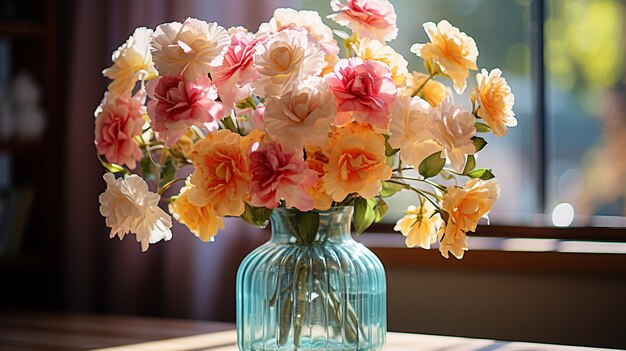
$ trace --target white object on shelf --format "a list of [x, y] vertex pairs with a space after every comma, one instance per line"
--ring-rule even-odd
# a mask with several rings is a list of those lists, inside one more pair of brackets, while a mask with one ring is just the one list
[[45, 128], [45, 122], [46, 118], [43, 110], [40, 105], [41, 92], [40, 88], [30, 74], [22, 72], [18, 74], [12, 83], [11, 98], [13, 114], [18, 138], [24, 140], [32, 141], [40, 138]]

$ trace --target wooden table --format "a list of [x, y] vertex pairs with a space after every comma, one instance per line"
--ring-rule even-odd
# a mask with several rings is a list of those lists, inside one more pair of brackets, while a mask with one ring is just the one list
[[[192, 321], [157, 318], [36, 312], [0, 311], [0, 350], [28, 351], [33, 350], [88, 350], [111, 351], [164, 351], [168, 350], [191, 351], [237, 351], [235, 325], [228, 323]], [[390, 332], [384, 350], [389, 351], [537, 351], [599, 351], [604, 349], [511, 342], [427, 335], [396, 333]]]

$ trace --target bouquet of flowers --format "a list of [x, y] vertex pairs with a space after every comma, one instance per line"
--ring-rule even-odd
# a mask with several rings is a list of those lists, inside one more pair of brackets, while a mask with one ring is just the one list
[[[490, 169], [477, 168], [476, 155], [488, 144], [480, 133], [507, 134], [507, 128], [516, 125], [513, 111], [514, 97], [499, 69], [477, 72], [470, 100], [471, 110], [456, 102], [466, 88], [470, 72], [478, 69], [476, 41], [446, 21], [423, 24], [430, 42], [414, 44], [410, 50], [424, 61], [425, 72], [408, 72], [406, 59], [386, 43], [397, 37], [396, 12], [387, 0], [331, 0], [333, 13], [329, 18], [353, 33], [334, 31], [325, 24], [317, 12], [281, 8], [253, 34], [243, 27], [226, 28], [194, 18], [159, 25], [155, 30], [139, 27], [112, 55], [113, 64], [102, 73], [112, 80], [95, 115], [95, 143], [101, 163], [109, 171], [103, 176], [108, 188], [98, 198], [112, 238], [134, 233], [144, 252], [151, 244], [172, 238], [170, 214], [203, 241], [212, 241], [219, 229], [224, 229], [224, 217], [239, 217], [251, 224], [264, 227], [274, 207], [290, 207], [302, 212], [303, 241], [317, 230], [318, 212], [337, 206], [354, 206], [354, 225], [358, 234], [385, 215], [388, 209], [385, 199], [400, 191], [414, 191], [416, 200], [394, 227], [404, 235], [408, 246], [428, 248], [437, 241], [442, 255], [460, 258], [468, 248], [466, 234], [475, 230], [479, 219], [488, 214], [499, 195], [499, 185]], [[173, 194], [175, 184], [182, 187]]]

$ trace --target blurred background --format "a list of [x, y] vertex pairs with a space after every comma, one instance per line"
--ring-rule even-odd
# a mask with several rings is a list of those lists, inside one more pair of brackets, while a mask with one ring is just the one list
[[[491, 137], [478, 162], [499, 176], [503, 192], [490, 217], [491, 227], [482, 226], [470, 241], [471, 250], [461, 262], [445, 261], [437, 252], [403, 249], [403, 237], [387, 234], [406, 207], [416, 200], [410, 193], [400, 193], [390, 200], [391, 212], [382, 223], [360, 239], [372, 247], [387, 267], [389, 290], [389, 330], [600, 346], [626, 347], [626, 255], [626, 75], [626, 0], [392, 0], [398, 15], [399, 37], [389, 44], [406, 57], [410, 69], [424, 71], [421, 60], [408, 51], [412, 43], [428, 41], [421, 24], [446, 19], [476, 40], [479, 50], [478, 67], [501, 68], [516, 97], [515, 111], [519, 124], [506, 138]], [[234, 276], [240, 260], [253, 248], [269, 238], [269, 231], [253, 229], [237, 220], [229, 220], [215, 243], [203, 244], [181, 226], [175, 226], [173, 240], [155, 245], [142, 255], [135, 240], [111, 241], [98, 210], [98, 196], [105, 188], [93, 141], [93, 113], [107, 87], [100, 71], [111, 64], [110, 54], [139, 26], [155, 27], [160, 23], [192, 17], [218, 22], [223, 26], [243, 25], [254, 31], [278, 6], [318, 10], [323, 17], [331, 12], [327, 0], [231, 0], [227, 2], [203, 0], [2, 0], [0, 7], [0, 307], [129, 314], [234, 321]]]

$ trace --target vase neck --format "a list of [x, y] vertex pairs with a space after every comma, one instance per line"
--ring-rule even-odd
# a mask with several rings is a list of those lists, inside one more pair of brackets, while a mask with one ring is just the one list
[[319, 215], [319, 225], [315, 239], [308, 243], [303, 243], [298, 239], [297, 226], [300, 225], [296, 216], [300, 213], [292, 209], [278, 208], [274, 209], [271, 218], [272, 236], [270, 241], [275, 243], [290, 244], [298, 244], [333, 243], [338, 243], [344, 241], [353, 240], [350, 232], [353, 207], [335, 207], [325, 211], [316, 211]]

